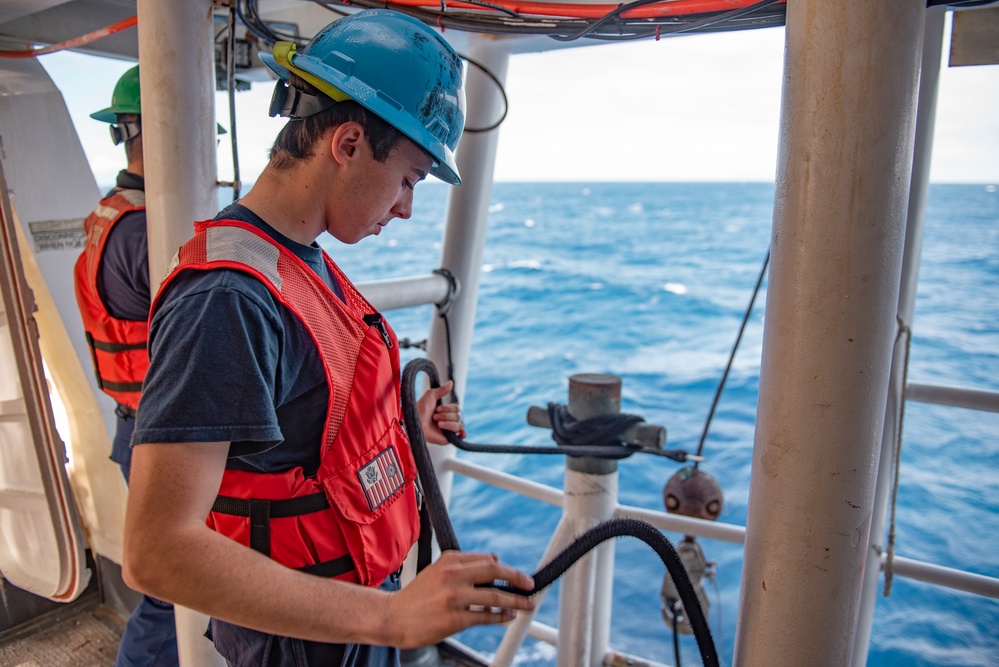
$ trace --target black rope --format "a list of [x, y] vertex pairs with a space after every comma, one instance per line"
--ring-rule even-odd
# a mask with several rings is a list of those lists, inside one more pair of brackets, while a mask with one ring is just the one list
[[[548, 587], [574, 563], [591, 550], [608, 539], [628, 535], [640, 539], [654, 549], [666, 567], [675, 584], [695, 637], [705, 666], [716, 667], [719, 663], [712, 636], [695, 591], [680, 557], [668, 539], [658, 530], [646, 522], [635, 519], [623, 518], [603, 522], [585, 532], [533, 575], [534, 588], [529, 591], [509, 586], [499, 581], [492, 585], [498, 589], [523, 595], [532, 595]], [[402, 405], [405, 427], [410, 440], [429, 514], [430, 523], [442, 551], [460, 550], [434, 470], [420, 422], [415, 393], [415, 377], [421, 372], [426, 373], [432, 387], [440, 387], [440, 381], [436, 366], [428, 360], [421, 358], [408, 362], [402, 374]], [[424, 524], [421, 532], [430, 528]]]

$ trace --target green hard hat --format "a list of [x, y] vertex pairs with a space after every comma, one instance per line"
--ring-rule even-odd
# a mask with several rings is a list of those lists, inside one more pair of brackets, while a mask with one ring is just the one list
[[[141, 114], [140, 90], [139, 81], [139, 66], [135, 66], [124, 73], [118, 81], [113, 92], [111, 106], [93, 113], [89, 115], [96, 120], [113, 124], [118, 123], [118, 114]], [[227, 134], [227, 130], [217, 123], [217, 135]]]
[[111, 106], [93, 113], [89, 115], [96, 120], [109, 123], [117, 123], [117, 114], [141, 114], [139, 75], [139, 67], [135, 66], [124, 73], [118, 81], [114, 89], [112, 96]]

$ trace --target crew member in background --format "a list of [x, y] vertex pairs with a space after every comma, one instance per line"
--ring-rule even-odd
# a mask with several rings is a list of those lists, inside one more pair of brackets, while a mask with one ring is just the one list
[[[392, 330], [315, 241], [324, 232], [349, 245], [376, 234], [393, 219], [411, 217], [414, 187], [430, 173], [451, 184], [460, 183], [453, 155], [465, 121], [461, 60], [443, 38], [418, 20], [390, 10], [368, 10], [334, 21], [302, 48], [280, 41], [263, 60], [280, 76], [270, 113], [290, 118], [273, 145], [268, 164], [246, 196], [196, 228], [154, 300], [150, 329], [150, 366], [133, 436], [133, 480], [126, 521], [124, 574], [131, 586], [212, 616], [208, 633], [229, 665], [278, 667], [345, 665], [387, 667], [399, 664], [398, 648], [428, 646], [473, 625], [505, 622], [534, 605], [529, 598], [478, 585], [503, 580], [529, 591], [532, 579], [487, 554], [447, 552], [400, 589], [399, 571], [419, 532], [414, 462], [401, 419], [398, 343]], [[463, 431], [457, 405], [434, 405], [452, 389], [449, 382], [419, 399], [420, 422], [429, 441], [446, 445], [441, 429]]]
[[[117, 425], [110, 458], [119, 465], [127, 483], [130, 479], [131, 453], [130, 442], [143, 381], [149, 365], [147, 340], [150, 299], [139, 78], [137, 65], [124, 73], [114, 88], [111, 106], [91, 114], [92, 119], [109, 123], [114, 145], [124, 144], [128, 166], [118, 174], [115, 185], [85, 221], [86, 245], [76, 264], [74, 278], [77, 298], [99, 387], [117, 401]], [[143, 596], [125, 626], [115, 662], [115, 667], [165, 667], [178, 665], [175, 623], [172, 604]]]

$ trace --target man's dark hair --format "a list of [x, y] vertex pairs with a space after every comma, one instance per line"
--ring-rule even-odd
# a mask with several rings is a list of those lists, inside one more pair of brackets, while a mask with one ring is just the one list
[[[290, 120], [279, 133], [269, 153], [271, 164], [278, 169], [288, 168], [296, 160], [306, 159], [314, 155], [315, 144], [329, 128], [353, 121], [361, 125], [376, 161], [384, 162], [404, 135], [379, 117], [352, 100], [345, 100], [300, 120]], [[293, 73], [288, 84], [313, 95], [324, 95], [319, 90]]]

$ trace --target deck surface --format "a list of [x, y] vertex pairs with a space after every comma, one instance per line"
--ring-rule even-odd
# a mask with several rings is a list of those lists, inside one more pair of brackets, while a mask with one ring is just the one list
[[100, 605], [96, 595], [91, 595], [89, 600], [79, 600], [71, 605], [47, 613], [29, 622], [16, 627], [0, 635], [0, 665], [7, 667], [111, 667], [114, 662], [124, 621]]

